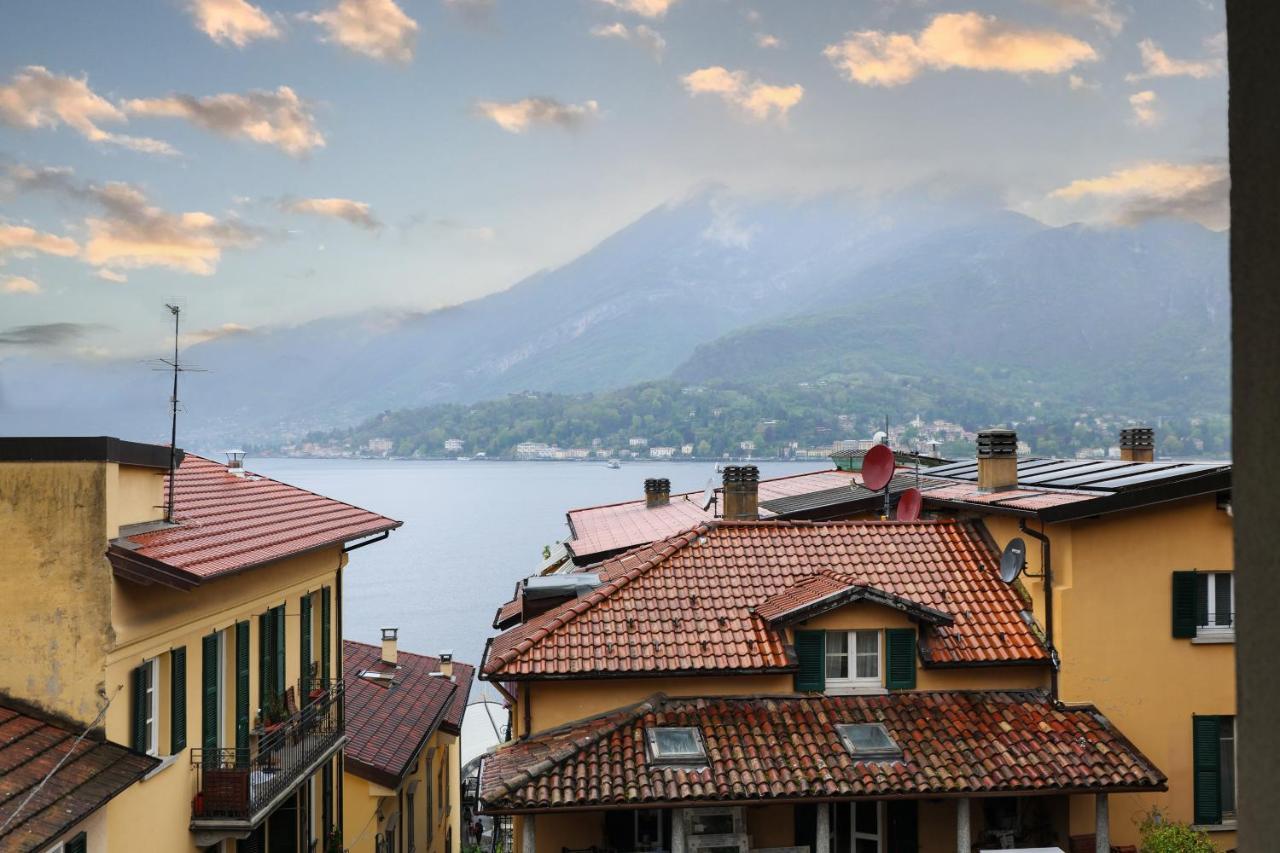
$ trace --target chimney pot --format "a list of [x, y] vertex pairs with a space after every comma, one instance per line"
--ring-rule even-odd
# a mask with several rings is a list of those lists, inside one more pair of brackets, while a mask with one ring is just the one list
[[1017, 436], [1015, 431], [1006, 429], [989, 429], [979, 432], [977, 440], [978, 477], [978, 487], [980, 492], [996, 492], [1017, 488]]
[[665, 478], [651, 478], [644, 481], [644, 487], [646, 502], [646, 507], [651, 508], [669, 504], [670, 492], [670, 480]]
[[752, 464], [744, 466], [726, 466], [724, 470], [723, 483], [724, 506], [722, 516], [728, 520], [758, 520], [758, 489], [759, 475], [758, 468]]
[[239, 449], [231, 449], [224, 451], [227, 458], [227, 471], [234, 476], [241, 477], [245, 477], [245, 471], [243, 463], [245, 452]]
[[1146, 462], [1154, 462], [1154, 429], [1149, 427], [1130, 427], [1121, 429], [1119, 446], [1122, 461]]
[[385, 627], [381, 629], [382, 637], [381, 660], [385, 663], [393, 665], [397, 664], [398, 657], [397, 650], [398, 628], [392, 627]]
[[446, 650], [439, 653], [439, 670], [444, 677], [448, 678], [452, 678], [454, 669], [453, 662], [453, 654], [452, 650]]

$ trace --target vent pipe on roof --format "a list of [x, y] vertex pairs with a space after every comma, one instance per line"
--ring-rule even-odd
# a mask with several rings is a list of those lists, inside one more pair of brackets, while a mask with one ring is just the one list
[[669, 504], [670, 492], [670, 480], [665, 478], [657, 479], [650, 479], [644, 480], [644, 489], [647, 509]]
[[244, 450], [234, 449], [224, 451], [227, 458], [227, 466], [228, 473], [238, 477], [245, 477], [245, 471], [243, 464], [245, 454]]
[[978, 487], [981, 492], [995, 492], [1013, 489], [1017, 487], [1017, 436], [1015, 431], [1006, 429], [987, 429], [977, 434]]
[[1147, 427], [1129, 427], [1121, 430], [1119, 443], [1120, 449], [1120, 457], [1122, 461], [1145, 462], [1154, 462], [1154, 429]]
[[722, 517], [727, 520], [758, 520], [758, 491], [759, 475], [758, 468], [752, 464], [745, 466], [725, 466], [723, 474], [723, 491], [724, 497]]
[[397, 664], [398, 657], [397, 650], [398, 628], [392, 627], [382, 627], [381, 660], [385, 663], [393, 665]]

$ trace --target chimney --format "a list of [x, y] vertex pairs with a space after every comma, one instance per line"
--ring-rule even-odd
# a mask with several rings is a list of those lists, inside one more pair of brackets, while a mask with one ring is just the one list
[[243, 466], [243, 462], [245, 454], [244, 450], [234, 449], [224, 451], [227, 458], [227, 467], [228, 473], [241, 478], [245, 477], [245, 470]]
[[978, 487], [980, 492], [997, 492], [1016, 488], [1018, 480], [1017, 469], [1017, 437], [1015, 431], [1006, 429], [988, 429], [978, 433], [977, 441]]
[[758, 520], [758, 487], [759, 475], [758, 468], [752, 464], [744, 466], [725, 466], [723, 474], [723, 507], [722, 518], [729, 520]]
[[439, 653], [439, 665], [438, 670], [443, 677], [448, 678], [452, 678], [453, 674], [453, 654], [452, 650], [446, 650]]
[[644, 488], [647, 508], [653, 508], [669, 504], [670, 492], [670, 479], [664, 478], [660, 479], [645, 479]]
[[1122, 461], [1145, 462], [1154, 462], [1154, 429], [1147, 427], [1130, 427], [1121, 429], [1120, 436], [1120, 457]]
[[381, 629], [382, 635], [382, 645], [381, 658], [382, 662], [393, 665], [397, 665], [397, 648], [398, 628], [390, 627], [385, 627]]

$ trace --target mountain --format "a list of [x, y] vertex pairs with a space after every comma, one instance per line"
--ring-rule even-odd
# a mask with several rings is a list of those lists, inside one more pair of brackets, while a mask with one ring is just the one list
[[[486, 400], [527, 389], [568, 394], [614, 389], [671, 376], [688, 383], [765, 384], [840, 381], [855, 389], [912, 388], [911, 402], [939, 410], [977, 398], [1013, 410], [1041, 396], [1059, 401], [1124, 403], [1142, 417], [1145, 405], [1226, 411], [1226, 236], [1181, 223], [1150, 223], [1130, 229], [1054, 228], [988, 205], [911, 195], [877, 200], [832, 196], [799, 200], [743, 199], [716, 188], [655, 209], [561, 268], [541, 272], [491, 296], [430, 313], [375, 311], [229, 336], [189, 347], [183, 358], [209, 371], [183, 377], [184, 442], [205, 448], [351, 424], [386, 410]], [[0, 422], [7, 433], [109, 432], [151, 441], [167, 437], [168, 378], [136, 362], [24, 357], [0, 359]]]

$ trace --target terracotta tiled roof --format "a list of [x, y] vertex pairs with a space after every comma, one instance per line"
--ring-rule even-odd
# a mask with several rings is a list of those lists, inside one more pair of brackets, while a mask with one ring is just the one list
[[921, 640], [921, 656], [926, 663], [1046, 662], [1048, 655], [1022, 617], [1023, 602], [998, 576], [998, 558], [976, 526], [960, 522], [720, 522], [706, 524], [607, 561], [597, 568], [604, 583], [592, 591], [491, 639], [482, 668], [483, 678], [502, 680], [568, 675], [735, 671], [788, 671], [796, 665], [782, 634], [752, 609], [821, 572], [913, 601], [954, 618], [954, 624], [933, 627]]
[[[714, 520], [711, 512], [702, 509], [702, 491], [671, 495], [669, 504], [651, 508], [642, 500], [570, 510], [566, 515], [574, 537], [566, 543], [573, 554], [579, 560], [668, 538], [699, 523]], [[758, 498], [760, 503], [848, 486], [852, 483], [861, 483], [861, 474], [849, 472], [829, 470], [760, 480]], [[772, 516], [766, 508], [760, 515], [767, 517]]]
[[861, 584], [854, 583], [833, 572], [824, 572], [802, 581], [775, 596], [766, 599], [753, 609], [754, 613], [770, 623], [785, 622], [806, 618], [858, 600], [870, 601], [905, 611], [919, 619], [937, 624], [952, 624], [954, 620], [949, 614], [930, 608], [913, 599]]
[[115, 539], [109, 554], [118, 571], [154, 569], [178, 586], [192, 586], [204, 581], [325, 546], [334, 545], [399, 527], [402, 522], [280, 482], [251, 474], [244, 477], [233, 476], [224, 465], [188, 453], [176, 475], [175, 515], [178, 525]]
[[[439, 658], [398, 651], [396, 668], [382, 663], [380, 647], [344, 639], [345, 712], [348, 741], [345, 753], [346, 769], [358, 776], [392, 787], [396, 786], [426, 740], [439, 728], [454, 734], [459, 734], [474, 673], [473, 666], [454, 662], [453, 679], [430, 675], [439, 670]], [[362, 677], [361, 673], [371, 670], [377, 672], [395, 672], [393, 687]]]
[[[41, 849], [158, 765], [159, 761], [119, 745], [90, 737], [75, 743], [79, 733], [67, 725], [49, 722], [17, 708], [0, 703], [0, 826], [0, 851], [25, 851]], [[14, 816], [19, 807], [54, 767], [67, 755], [66, 760], [40, 791]]]
[[[900, 795], [916, 797], [1004, 792], [1163, 790], [1166, 777], [1094, 708], [1059, 709], [1039, 691], [901, 692], [884, 696], [667, 698], [660, 693], [639, 704], [507, 744], [483, 761], [480, 797], [487, 812], [546, 810], [659, 803], [747, 802]], [[661, 766], [647, 756], [644, 731], [653, 726], [692, 726], [700, 729], [708, 756], [706, 766]], [[881, 723], [902, 750], [901, 760], [855, 761], [834, 727], [843, 723]]]

